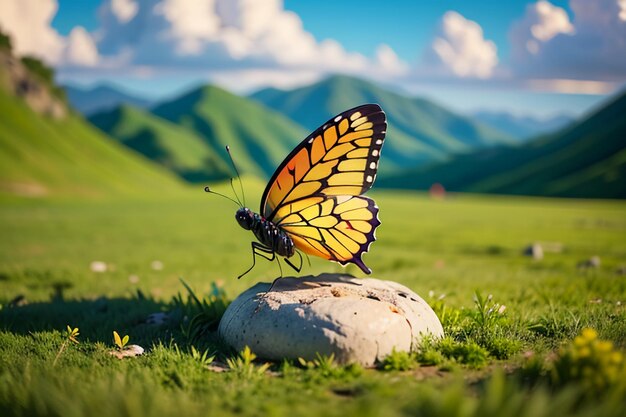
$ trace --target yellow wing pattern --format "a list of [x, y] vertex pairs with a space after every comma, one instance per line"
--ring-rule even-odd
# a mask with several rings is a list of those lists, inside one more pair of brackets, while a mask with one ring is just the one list
[[330, 195], [359, 195], [369, 190], [375, 181], [381, 149], [386, 131], [386, 117], [379, 105], [369, 104], [346, 111], [330, 120], [306, 138], [283, 162], [270, 181], [261, 201], [261, 212], [268, 220], [274, 220], [276, 209], [285, 204], [304, 198], [321, 194]]
[[267, 218], [289, 234], [297, 248], [309, 254], [338, 262], [344, 265], [350, 262], [356, 264], [366, 273], [372, 272], [363, 262], [361, 256], [375, 239], [375, 229], [381, 224], [377, 217], [378, 209], [373, 200], [361, 195], [371, 188], [375, 180], [386, 128], [385, 114], [377, 104], [368, 104], [341, 113], [308, 136], [286, 159], [279, 167], [267, 186], [261, 201], [261, 213]]
[[308, 254], [339, 262], [343, 265], [351, 262], [357, 265], [366, 273], [371, 273], [370, 269], [364, 264], [361, 258], [362, 253], [367, 252], [369, 246], [375, 239], [375, 230], [380, 224], [378, 217], [378, 209], [373, 200], [363, 196], [330, 196], [323, 195], [303, 199], [280, 207], [275, 215], [280, 219], [276, 224], [288, 233], [297, 247]]

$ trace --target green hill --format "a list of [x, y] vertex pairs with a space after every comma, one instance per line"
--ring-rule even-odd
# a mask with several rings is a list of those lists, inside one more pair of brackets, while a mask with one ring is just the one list
[[156, 115], [181, 126], [193, 132], [203, 139], [208, 147], [224, 161], [228, 161], [225, 146], [230, 145], [235, 161], [242, 172], [268, 178], [296, 144], [305, 138], [309, 132], [279, 113], [273, 111], [251, 100], [237, 96], [214, 86], [206, 86], [190, 92], [174, 100], [156, 106], [152, 111]]
[[435, 182], [441, 183], [447, 190], [459, 191], [573, 197], [614, 198], [626, 198], [626, 110], [626, 93], [622, 93], [587, 118], [557, 133], [539, 138], [519, 147], [504, 147], [458, 156], [446, 163], [408, 171], [398, 176], [382, 179], [377, 185], [392, 188], [427, 188]]
[[388, 117], [388, 140], [385, 146], [381, 169], [388, 171], [416, 166], [435, 160], [444, 160], [451, 152], [461, 152], [480, 147], [491, 146], [504, 143], [513, 143], [513, 139], [508, 135], [449, 111], [427, 100], [407, 97], [381, 88], [369, 82], [345, 76], [333, 76], [318, 83], [289, 91], [284, 91], [271, 88], [256, 93], [250, 96], [269, 107], [281, 112], [310, 130], [314, 129], [337, 113], [361, 104], [373, 102], [381, 105]]
[[[111, 140], [67, 108], [58, 89], [52, 82], [52, 75], [43, 80], [40, 74], [53, 72], [38, 61], [31, 59], [31, 66], [25, 66], [7, 51], [0, 51], [0, 196], [60, 197], [150, 194], [179, 192], [183, 190], [181, 183], [172, 175], [147, 159], [130, 153], [127, 149]], [[37, 68], [42, 67], [35, 73], [30, 67]]]
[[229, 168], [225, 163], [203, 139], [194, 133], [188, 130], [140, 109], [127, 105], [123, 105], [113, 109], [99, 113], [88, 118], [90, 122], [112, 137], [117, 139], [123, 144], [171, 170], [188, 182], [201, 182], [229, 177]]

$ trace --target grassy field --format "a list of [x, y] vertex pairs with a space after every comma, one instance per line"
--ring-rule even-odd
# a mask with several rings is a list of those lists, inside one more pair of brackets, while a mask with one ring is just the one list
[[[234, 204], [198, 190], [176, 199], [159, 198], [111, 199], [87, 202], [69, 201], [2, 200], [0, 208], [0, 415], [245, 415], [433, 415], [450, 416], [519, 415], [622, 415], [626, 405], [626, 369], [622, 355], [626, 346], [626, 202], [487, 197], [460, 195], [437, 201], [420, 194], [385, 192], [372, 193], [382, 210], [378, 240], [364, 258], [376, 278], [395, 280], [410, 287], [434, 305], [448, 336], [443, 342], [425, 343], [416, 355], [395, 355], [378, 369], [335, 366], [328, 357], [309, 364], [275, 363], [267, 370], [244, 354], [230, 351], [208, 330], [220, 313], [194, 306], [180, 278], [213, 307], [224, 293], [229, 300], [256, 282], [273, 280], [279, 273], [275, 263], [261, 262], [253, 272], [239, 281], [235, 277], [249, 267], [251, 235], [234, 222]], [[114, 330], [147, 349], [143, 357], [121, 360], [111, 357]], [[304, 275], [342, 271], [340, 266], [312, 258], [312, 266], [303, 270]], [[521, 255], [524, 248], [534, 242], [542, 242], [547, 250], [542, 261]], [[150, 324], [149, 314], [166, 311], [170, 320], [160, 325]], [[65, 326], [79, 327], [78, 345], [68, 340]], [[186, 319], [195, 315], [205, 319], [203, 329], [193, 328]], [[578, 267], [579, 262], [600, 256], [600, 267]], [[209, 365], [225, 363], [228, 372], [215, 372]], [[591, 331], [573, 341], [587, 327], [597, 330], [597, 340]], [[260, 187], [256, 187], [248, 201], [258, 201]], [[360, 277], [356, 267], [344, 270]], [[105, 264], [106, 272], [91, 270]]]

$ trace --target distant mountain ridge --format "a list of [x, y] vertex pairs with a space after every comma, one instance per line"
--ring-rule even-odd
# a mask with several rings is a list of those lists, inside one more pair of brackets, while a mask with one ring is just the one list
[[188, 182], [202, 182], [219, 179], [227, 178], [229, 174], [229, 168], [225, 163], [203, 139], [193, 132], [141, 109], [126, 105], [122, 105], [115, 108], [92, 115], [88, 120], [93, 124], [111, 137], [116, 139], [126, 146], [171, 170]]
[[499, 130], [507, 133], [519, 141], [524, 141], [535, 137], [541, 134], [545, 134], [552, 133], [558, 130], [566, 127], [574, 122], [575, 118], [566, 114], [562, 114], [546, 118], [542, 118], [529, 116], [518, 116], [505, 112], [480, 111], [469, 115], [474, 119]]
[[590, 198], [626, 198], [626, 110], [626, 92], [622, 92], [588, 117], [554, 134], [543, 136], [517, 147], [501, 147], [454, 157], [449, 162], [407, 171], [397, 176], [381, 179], [377, 186], [393, 188], [427, 189], [434, 183], [440, 183], [448, 190], [474, 192]]
[[72, 106], [81, 113], [87, 116], [100, 112], [112, 109], [121, 105], [129, 105], [140, 108], [148, 108], [153, 102], [149, 100], [139, 97], [123, 91], [119, 88], [112, 85], [103, 84], [90, 88], [84, 88], [68, 85], [64, 87], [67, 94], [68, 100]]
[[287, 91], [270, 88], [259, 91], [249, 96], [265, 105], [282, 113], [308, 129], [313, 130], [326, 121], [342, 111], [364, 103], [379, 103], [388, 116], [387, 141], [383, 149], [384, 155], [381, 164], [381, 170], [390, 172], [408, 168], [447, 158], [451, 153], [468, 151], [475, 148], [514, 143], [513, 138], [504, 133], [447, 110], [442, 107], [427, 100], [409, 97], [386, 90], [370, 82], [342, 75], [336, 75], [309, 86]]
[[153, 114], [180, 126], [192, 132], [202, 139], [208, 148], [230, 166], [225, 149], [226, 145], [230, 146], [239, 168], [243, 172], [269, 179], [278, 165], [297, 144], [307, 136], [309, 132], [283, 115], [249, 99], [241, 97], [215, 86], [205, 86], [191, 91], [175, 99], [159, 104], [151, 110]]

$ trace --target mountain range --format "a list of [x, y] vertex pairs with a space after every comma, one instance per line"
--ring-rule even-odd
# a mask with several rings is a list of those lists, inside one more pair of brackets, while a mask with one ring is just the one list
[[575, 117], [565, 114], [561, 114], [544, 118], [529, 116], [520, 116], [505, 112], [479, 111], [470, 115], [473, 119], [495, 128], [508, 134], [519, 141], [525, 141], [540, 135], [545, 134], [552, 133], [565, 127], [571, 124], [575, 121]]
[[285, 116], [251, 100], [233, 94], [215, 86], [205, 86], [191, 91], [173, 100], [162, 103], [151, 109], [152, 115], [176, 124], [202, 138], [204, 145], [221, 158], [225, 165], [230, 165], [225, 148], [229, 146], [239, 169], [243, 172], [265, 178], [269, 178], [279, 164], [295, 145], [305, 138], [308, 132]]
[[[395, 93], [365, 81], [343, 76], [334, 76], [309, 86], [287, 91], [267, 88], [248, 97], [241, 97], [214, 86], [197, 88], [171, 100], [146, 108], [124, 104], [90, 115], [88, 123], [64, 105], [62, 92], [47, 78], [27, 68], [5, 51], [0, 51], [0, 193], [42, 196], [130, 194], [176, 192], [184, 189], [183, 182], [207, 182], [232, 176], [233, 168], [224, 146], [229, 145], [240, 170], [259, 178], [268, 178], [280, 162], [309, 132], [339, 112], [364, 102], [379, 102], [387, 112], [389, 124], [381, 171], [376, 187], [426, 189], [439, 182], [448, 190], [457, 191], [576, 197], [626, 198], [624, 179], [626, 175], [626, 93], [619, 95], [601, 109], [557, 131], [520, 143], [514, 134], [507, 134], [469, 118], [451, 112], [432, 102]], [[30, 85], [26, 91], [18, 85]]]
[[428, 100], [405, 96], [382, 88], [370, 82], [342, 75], [335, 75], [312, 85], [287, 91], [272, 88], [264, 89], [253, 94], [250, 97], [284, 114], [310, 131], [314, 129], [344, 110], [366, 103], [379, 103], [386, 113], [388, 121], [387, 138], [384, 150], [384, 159], [381, 164], [381, 174], [385, 174], [435, 161], [445, 160], [451, 153], [461, 152], [503, 144], [511, 144], [515, 141], [510, 135], [450, 111]]
[[119, 88], [108, 84], [104, 84], [89, 88], [85, 88], [69, 85], [63, 86], [67, 94], [67, 98], [71, 106], [87, 117], [88, 116], [98, 112], [106, 111], [123, 104], [130, 105], [139, 108], [148, 108], [152, 103], [151, 101], [123, 91]]
[[455, 156], [445, 163], [410, 170], [396, 176], [381, 179], [377, 185], [382, 187], [420, 189], [428, 189], [433, 183], [439, 183], [448, 190], [472, 192], [573, 197], [626, 198], [626, 101], [626, 92], [622, 92], [589, 116], [555, 133], [543, 136], [517, 147], [501, 147]]

